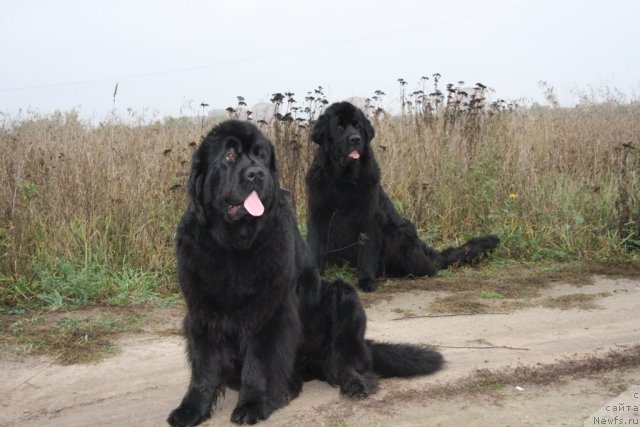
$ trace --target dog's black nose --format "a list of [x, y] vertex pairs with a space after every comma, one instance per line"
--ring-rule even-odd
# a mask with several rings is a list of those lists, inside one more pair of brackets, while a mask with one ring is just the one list
[[264, 178], [265, 174], [264, 170], [262, 168], [255, 166], [251, 167], [249, 167], [245, 172], [245, 177], [248, 181], [252, 182], [256, 180], [256, 179], [261, 180]]
[[348, 139], [351, 144], [358, 144], [361, 140], [361, 139], [360, 135], [355, 134], [350, 136], [349, 137]]

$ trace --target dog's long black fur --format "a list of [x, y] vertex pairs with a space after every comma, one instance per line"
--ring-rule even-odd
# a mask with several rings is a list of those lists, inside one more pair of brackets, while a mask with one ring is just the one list
[[498, 245], [499, 237], [490, 235], [471, 239], [462, 246], [449, 248], [440, 252], [430, 247], [418, 238], [414, 224], [400, 216], [380, 184], [380, 172], [370, 144], [375, 134], [373, 127], [361, 110], [347, 102], [333, 104], [320, 116], [313, 129], [311, 138], [319, 147], [306, 177], [307, 193], [307, 213], [308, 241], [321, 272], [327, 262], [337, 264], [348, 262], [358, 267], [358, 286], [365, 291], [374, 291], [377, 287], [375, 277], [429, 276], [453, 264], [473, 262]]
[[304, 380], [319, 379], [338, 387], [344, 395], [354, 398], [365, 397], [377, 390], [377, 377], [424, 375], [438, 370], [443, 362], [441, 354], [428, 348], [402, 344], [375, 343], [364, 339], [366, 317], [354, 287], [340, 281], [330, 282], [321, 280], [313, 256], [298, 231], [294, 214], [285, 191], [279, 188], [276, 161], [272, 145], [256, 127], [246, 122], [228, 121], [212, 129], [194, 154], [188, 186], [190, 200], [177, 230], [176, 245], [179, 281], [187, 308], [184, 327], [191, 370], [191, 382], [182, 402], [168, 417], [170, 426], [194, 426], [209, 418], [221, 393], [228, 387], [239, 389], [239, 398], [230, 420], [238, 424], [252, 424], [269, 417], [271, 413], [299, 394]]

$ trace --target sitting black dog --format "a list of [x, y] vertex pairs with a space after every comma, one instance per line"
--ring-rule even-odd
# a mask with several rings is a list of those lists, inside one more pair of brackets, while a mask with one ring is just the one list
[[321, 280], [311, 252], [299, 233], [286, 191], [279, 189], [276, 161], [272, 145], [256, 127], [246, 122], [228, 121], [212, 129], [194, 154], [188, 185], [190, 200], [177, 230], [176, 247], [179, 283], [187, 306], [184, 328], [191, 371], [191, 382], [181, 404], [170, 414], [168, 421], [171, 426], [193, 426], [209, 418], [218, 398], [227, 386], [239, 390], [239, 398], [230, 420], [238, 424], [252, 424], [269, 417], [272, 412], [298, 395], [305, 380], [320, 379], [340, 388], [341, 393], [353, 398], [365, 397], [376, 391], [378, 377], [423, 375], [438, 370], [442, 363], [442, 354], [426, 348], [404, 344], [375, 343], [364, 339], [366, 317], [354, 288], [340, 280], [332, 283]]
[[440, 252], [428, 246], [418, 238], [414, 225], [399, 215], [380, 183], [380, 171], [370, 145], [375, 133], [371, 124], [360, 109], [347, 102], [331, 104], [315, 124], [311, 139], [320, 146], [306, 177], [308, 205], [307, 222], [308, 234], [307, 238], [319, 268], [323, 270], [326, 262], [337, 264], [348, 262], [358, 267], [358, 286], [365, 291], [373, 291], [378, 287], [374, 278], [384, 275], [388, 277], [419, 276], [432, 276], [439, 270], [457, 263], [470, 263], [496, 247], [500, 239], [494, 235], [471, 239], [460, 247], [449, 248]]

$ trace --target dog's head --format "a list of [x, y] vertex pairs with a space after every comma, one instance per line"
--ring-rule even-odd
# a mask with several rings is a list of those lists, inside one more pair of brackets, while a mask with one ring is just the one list
[[219, 243], [238, 249], [249, 247], [264, 224], [266, 219], [277, 202], [278, 192], [278, 177], [276, 161], [273, 146], [257, 127], [247, 122], [229, 120], [213, 128], [194, 153], [188, 185], [189, 195], [198, 220], [212, 230]]
[[329, 106], [316, 122], [311, 135], [311, 139], [320, 146], [336, 169], [341, 170], [357, 169], [362, 162], [367, 161], [370, 154], [370, 142], [375, 137], [375, 132], [370, 122], [361, 110], [348, 102], [339, 102]]

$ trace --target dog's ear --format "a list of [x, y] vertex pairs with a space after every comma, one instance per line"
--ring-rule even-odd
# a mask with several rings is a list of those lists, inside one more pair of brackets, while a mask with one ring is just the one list
[[205, 147], [201, 146], [192, 156], [192, 163], [187, 187], [189, 196], [199, 218], [204, 219], [204, 206], [202, 201], [203, 189], [207, 166], [206, 156], [204, 152]]
[[312, 141], [319, 145], [322, 145], [326, 137], [328, 132], [329, 120], [329, 116], [325, 113], [320, 116], [316, 122], [312, 131], [311, 136]]
[[364, 122], [364, 129], [367, 142], [370, 142], [375, 136], [375, 130], [372, 125], [369, 119], [365, 117]]
[[276, 182], [278, 181], [279, 173], [279, 166], [278, 162], [276, 158], [274, 146], [270, 144], [271, 153], [269, 161], [269, 166], [272, 173], [274, 177]]

